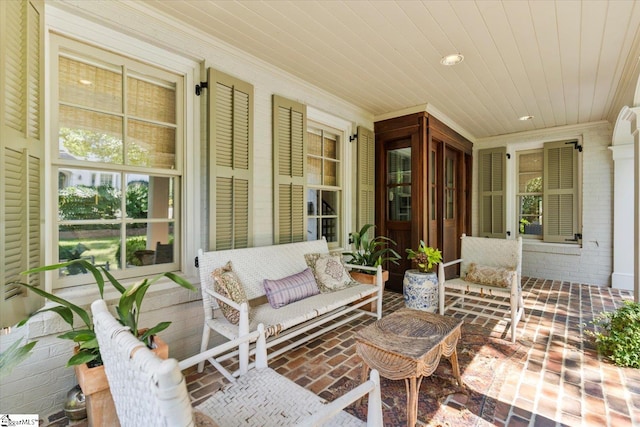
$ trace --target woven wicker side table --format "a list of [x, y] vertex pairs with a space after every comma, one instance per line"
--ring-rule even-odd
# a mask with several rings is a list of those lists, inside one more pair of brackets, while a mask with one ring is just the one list
[[441, 356], [449, 357], [458, 385], [463, 386], [458, 365], [456, 346], [461, 334], [462, 321], [454, 318], [423, 311], [403, 308], [356, 332], [356, 352], [363, 359], [362, 374], [365, 381], [370, 369], [377, 369], [381, 376], [394, 380], [404, 379], [407, 387], [407, 426], [414, 427], [417, 421], [418, 393], [422, 378], [431, 375], [438, 366]]

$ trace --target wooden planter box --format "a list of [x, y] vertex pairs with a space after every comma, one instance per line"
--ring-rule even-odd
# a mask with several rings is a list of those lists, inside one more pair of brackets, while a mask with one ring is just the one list
[[[361, 283], [366, 284], [375, 285], [376, 279], [376, 275], [368, 274], [354, 271], [350, 271], [350, 274], [353, 279]], [[377, 302], [372, 302], [361, 307], [364, 311], [365, 310], [372, 312], [376, 312], [377, 308]], [[385, 284], [389, 277], [389, 270], [382, 270], [383, 289]], [[363, 301], [362, 299], [355, 302], [354, 304]]]
[[[89, 368], [86, 364], [74, 366], [77, 379], [85, 398], [88, 422], [89, 427], [120, 427], [120, 425], [104, 368], [104, 366], [100, 366]], [[168, 359], [168, 344], [157, 336], [153, 339], [157, 347], [151, 350], [157, 355], [163, 359]]]

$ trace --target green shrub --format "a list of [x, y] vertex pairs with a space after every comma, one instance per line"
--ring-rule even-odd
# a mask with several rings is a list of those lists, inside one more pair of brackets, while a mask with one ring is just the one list
[[[138, 236], [134, 237], [127, 238], [126, 245], [126, 261], [127, 265], [131, 265], [140, 266], [142, 265], [140, 261], [134, 254], [137, 250], [145, 250], [147, 245], [146, 244], [146, 236]], [[118, 244], [115, 257], [121, 269], [122, 267], [120, 264], [121, 256], [120, 258], [121, 252], [120, 244]]]
[[636, 303], [629, 301], [625, 301], [623, 305], [613, 312], [604, 312], [596, 316], [591, 323], [595, 326], [594, 331], [586, 331], [586, 333], [594, 338], [598, 351], [617, 365], [624, 367], [640, 368], [640, 303]]

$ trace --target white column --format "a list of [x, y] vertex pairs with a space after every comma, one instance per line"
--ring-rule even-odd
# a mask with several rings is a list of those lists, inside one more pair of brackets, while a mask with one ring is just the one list
[[632, 178], [634, 174], [634, 143], [610, 146], [614, 163], [614, 190], [613, 207], [614, 219], [613, 223], [614, 229], [614, 249], [613, 270], [611, 282], [613, 288], [630, 290], [634, 289], [634, 251], [634, 210], [630, 205], [630, 201], [634, 199], [634, 182]]
[[635, 160], [634, 164], [635, 176], [634, 180], [635, 184], [635, 195], [634, 199], [635, 213], [635, 228], [634, 233], [635, 237], [634, 248], [635, 257], [634, 269], [635, 273], [634, 282], [634, 300], [636, 303], [640, 303], [640, 141], [638, 125], [638, 115], [640, 112], [640, 108], [637, 107], [633, 109], [636, 111], [635, 118], [632, 122], [632, 132], [634, 136], [635, 154]]
[[634, 195], [632, 199], [634, 202], [634, 228], [633, 232], [634, 238], [633, 252], [634, 272], [633, 288], [634, 292], [634, 302], [640, 302], [640, 130], [638, 127], [638, 117], [640, 114], [640, 107], [634, 107], [629, 109], [624, 118], [630, 122], [630, 131], [633, 136], [634, 154], [634, 173], [633, 177]]

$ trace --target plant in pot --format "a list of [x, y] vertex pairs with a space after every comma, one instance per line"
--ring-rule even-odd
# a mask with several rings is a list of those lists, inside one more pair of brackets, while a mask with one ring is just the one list
[[[398, 261], [401, 257], [390, 245], [396, 245], [396, 242], [389, 238], [384, 236], [374, 236], [369, 238], [367, 233], [372, 227], [375, 228], [374, 224], [365, 224], [359, 231], [350, 233], [349, 237], [353, 250], [350, 252], [343, 252], [342, 255], [346, 257], [344, 261], [350, 264], [371, 267], [384, 266], [387, 262], [391, 262], [397, 265]], [[363, 269], [353, 269], [349, 272], [353, 279], [361, 283], [374, 285], [376, 281], [375, 271]], [[376, 311], [376, 303], [373, 302], [361, 308], [372, 312]], [[389, 277], [389, 270], [383, 270], [382, 275], [383, 287]]]
[[[352, 252], [343, 252], [343, 255], [347, 257], [344, 261], [350, 264], [372, 267], [384, 266], [386, 262], [391, 262], [397, 265], [398, 261], [401, 257], [390, 245], [396, 245], [396, 242], [389, 238], [384, 236], [375, 236], [368, 239], [367, 234], [370, 228], [375, 227], [373, 224], [365, 224], [359, 231], [350, 233], [349, 238], [353, 248]], [[360, 276], [374, 276], [376, 272], [369, 270], [360, 270], [356, 269], [350, 273], [354, 279], [364, 283], [369, 283], [369, 279]], [[388, 280], [388, 270], [383, 270], [383, 281]]]
[[406, 249], [408, 259], [417, 266], [417, 269], [406, 270], [403, 282], [403, 293], [406, 306], [410, 308], [433, 312], [437, 312], [438, 300], [438, 280], [435, 270], [438, 263], [442, 262], [442, 252], [436, 248], [427, 246], [422, 239], [416, 251], [410, 248]]
[[[117, 417], [102, 364], [98, 343], [91, 318], [88, 311], [73, 303], [41, 289], [25, 283], [15, 282], [27, 288], [59, 305], [46, 307], [33, 313], [17, 325], [22, 326], [33, 316], [49, 311], [56, 313], [71, 327], [71, 331], [61, 334], [58, 338], [72, 340], [77, 344], [73, 356], [67, 361], [67, 366], [74, 366], [78, 380], [87, 400], [87, 411], [90, 426], [117, 425]], [[76, 263], [93, 275], [99, 291], [100, 298], [104, 300], [104, 288], [107, 280], [121, 295], [115, 308], [119, 322], [134, 331], [137, 337], [161, 357], [168, 358], [168, 346], [155, 335], [167, 328], [172, 322], [161, 322], [151, 328], [141, 329], [139, 323], [142, 302], [149, 287], [164, 276], [185, 288], [195, 292], [192, 284], [176, 274], [169, 272], [159, 274], [151, 278], [145, 278], [126, 289], [105, 267], [95, 266], [86, 259], [77, 259], [67, 262], [35, 268], [21, 273], [27, 275], [51, 270], [66, 269]], [[75, 315], [81, 320], [82, 325], [78, 328], [74, 327]]]

